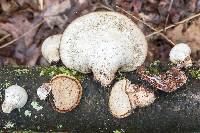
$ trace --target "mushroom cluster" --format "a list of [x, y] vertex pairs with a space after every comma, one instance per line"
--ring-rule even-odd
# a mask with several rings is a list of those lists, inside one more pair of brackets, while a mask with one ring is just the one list
[[133, 112], [136, 107], [143, 107], [148, 106], [153, 103], [156, 98], [153, 92], [149, 91], [148, 89], [141, 86], [135, 84], [131, 84], [131, 83], [129, 80], [125, 79], [117, 82], [112, 89], [110, 94], [109, 101], [109, 107], [112, 114], [114, 116], [117, 118], [123, 118], [128, 116]]
[[[115, 73], [119, 70], [124, 72], [133, 71], [144, 63], [147, 53], [148, 46], [144, 35], [131, 19], [117, 12], [100, 11], [98, 12], [93, 12], [78, 18], [71, 23], [65, 30], [63, 34], [51, 36], [45, 40], [42, 46], [42, 53], [49, 63], [61, 61], [67, 67], [83, 73], [93, 73], [96, 80], [100, 81], [102, 85], [106, 86], [110, 84], [115, 77]], [[135, 108], [148, 106], [153, 103], [156, 98], [153, 92], [149, 90], [149, 89], [139, 85], [133, 84], [128, 80], [124, 79], [115, 84], [111, 91], [109, 99], [109, 105], [110, 111], [116, 118], [123, 118], [128, 116], [133, 112]], [[190, 56], [191, 51], [187, 44], [178, 44], [173, 47], [170, 53], [170, 61], [178, 65], [177, 67], [173, 67], [165, 73], [162, 73], [157, 76], [146, 75], [146, 74], [143, 68], [138, 70], [140, 76], [156, 88], [165, 92], [172, 92], [186, 83], [187, 77], [181, 68], [190, 66], [192, 63]], [[45, 99], [49, 92], [48, 90], [51, 90], [53, 99], [53, 105], [58, 112], [66, 112], [71, 110], [77, 106], [80, 101], [82, 93], [82, 89], [78, 81], [73, 78], [59, 75], [53, 78], [49, 84], [49, 88], [45, 90], [45, 86], [39, 89], [41, 99]]]
[[50, 37], [45, 40], [42, 46], [42, 53], [45, 58], [51, 63], [59, 60], [59, 57], [64, 65], [69, 68], [74, 69], [80, 72], [85, 73], [89, 73], [93, 72], [95, 79], [101, 82], [105, 86], [111, 83], [112, 79], [113, 80], [118, 69], [121, 71], [131, 71], [135, 70], [138, 66], [142, 65], [145, 60], [147, 53], [147, 43], [144, 35], [134, 22], [126, 16], [116, 12], [102, 11], [97, 12], [93, 12], [78, 18], [75, 20], [67, 27], [62, 35], [55, 35]]

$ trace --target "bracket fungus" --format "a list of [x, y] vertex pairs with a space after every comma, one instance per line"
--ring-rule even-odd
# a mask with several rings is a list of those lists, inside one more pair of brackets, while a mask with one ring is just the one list
[[180, 44], [176, 44], [171, 50], [169, 55], [170, 59], [170, 61], [174, 63], [175, 64], [176, 64], [180, 67], [187, 67], [192, 66], [192, 61], [190, 56], [191, 52], [191, 50], [189, 46], [187, 44], [183, 43], [178, 43]]
[[79, 82], [79, 81], [74, 78], [70, 76], [64, 75], [57, 75], [52, 78], [49, 84], [51, 89], [51, 96], [53, 100], [51, 103], [52, 103], [52, 105], [56, 111], [63, 113], [70, 111], [76, 107], [79, 103], [82, 95], [82, 88]]
[[187, 82], [187, 76], [185, 74], [183, 70], [182, 72], [179, 68], [173, 67], [169, 69], [169, 70], [164, 73], [162, 73], [158, 75], [149, 75], [145, 73], [145, 68], [143, 67], [139, 67], [141, 68], [138, 68], [137, 72], [142, 79], [148, 82], [157, 89], [161, 90], [165, 92], [172, 92], [176, 90], [182, 86]]
[[50, 87], [49, 83], [45, 83], [37, 89], [37, 94], [40, 100], [45, 100], [46, 98], [49, 94], [51, 90], [51, 85]]
[[131, 83], [129, 80], [125, 79], [124, 80], [118, 81], [114, 86], [111, 91], [111, 93], [109, 99], [109, 107], [112, 114], [114, 116], [117, 118], [123, 118], [129, 116], [133, 111], [136, 107], [143, 107], [148, 106], [153, 103], [156, 98], [153, 92], [152, 92], [148, 90], [142, 86], [139, 86]]
[[62, 35], [63, 34], [56, 34], [58, 35], [54, 35], [49, 37], [44, 41], [42, 46], [41, 49], [42, 54], [44, 57], [50, 64], [55, 62], [55, 63], [59, 61], [60, 60], [59, 51], [59, 43], [61, 39]]
[[[105, 86], [111, 83], [112, 79], [113, 80], [118, 69], [121, 71], [131, 71], [135, 70], [138, 66], [142, 65], [145, 60], [147, 54], [147, 50], [148, 46], [144, 35], [134, 22], [126, 16], [116, 12], [102, 11], [87, 14], [76, 19], [66, 28], [62, 36], [61, 41], [55, 42], [55, 45], [59, 45], [59, 52], [61, 60], [66, 67], [76, 70], [83, 73], [89, 73], [93, 72], [95, 79], [101, 82]], [[50, 37], [46, 39], [51, 39]]]
[[2, 111], [5, 113], [11, 113], [12, 110], [18, 108], [22, 108], [26, 103], [28, 99], [28, 95], [25, 89], [17, 85], [13, 85], [11, 86], [6, 89], [5, 90], [5, 99], [2, 105]]

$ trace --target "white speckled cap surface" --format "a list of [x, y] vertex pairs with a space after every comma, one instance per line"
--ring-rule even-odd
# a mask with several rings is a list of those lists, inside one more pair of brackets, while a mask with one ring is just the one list
[[120, 67], [122, 71], [132, 71], [136, 69], [136, 67], [141, 65], [144, 61], [146, 57], [147, 53], [147, 43], [144, 35], [139, 28], [135, 25], [133, 21], [124, 15], [114, 12], [101, 11], [99, 12], [93, 12], [78, 18], [71, 23], [66, 29], [63, 34], [61, 41], [60, 48], [60, 54], [62, 62], [65, 66], [79, 71], [83, 73], [88, 73], [93, 72], [96, 79], [100, 81], [104, 84], [108, 84], [114, 79], [115, 73]]

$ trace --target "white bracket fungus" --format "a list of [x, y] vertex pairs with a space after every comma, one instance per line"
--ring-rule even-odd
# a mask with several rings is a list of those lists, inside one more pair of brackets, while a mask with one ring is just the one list
[[190, 48], [187, 44], [183, 43], [178, 43], [180, 44], [176, 44], [171, 50], [169, 55], [170, 57], [170, 61], [178, 65], [179, 66], [187, 67], [192, 66], [192, 61], [190, 56], [191, 52], [191, 50]]
[[56, 111], [63, 113], [70, 111], [76, 107], [79, 103], [82, 95], [82, 87], [79, 81], [73, 77], [61, 74], [56, 76], [55, 76], [51, 79], [50, 83], [46, 83], [41, 86], [37, 89], [37, 94], [40, 99], [41, 100], [45, 100], [49, 93], [52, 95], [50, 99], [52, 98], [51, 104]]
[[[93, 72], [96, 80], [100, 81], [103, 85], [107, 85], [111, 83], [115, 76], [116, 71], [120, 68], [120, 71], [131, 71], [135, 70], [138, 66], [142, 65], [146, 57], [147, 53], [147, 43], [144, 35], [141, 31], [132, 20], [125, 16], [116, 12], [101, 11], [97, 12], [93, 12], [78, 18], [71, 23], [65, 30], [63, 34], [60, 42], [55, 42], [55, 44], [60, 44], [59, 53], [60, 53], [60, 57], [64, 65], [69, 68], [74, 69], [83, 73], [88, 73]], [[53, 54], [50, 56], [46, 56], [47, 55], [52, 54], [43, 52], [44, 57], [47, 58], [50, 62], [53, 60]], [[50, 44], [55, 40], [51, 41], [51, 37], [47, 39]], [[47, 47], [43, 46], [43, 50], [50, 49]], [[48, 57], [51, 57], [52, 59], [48, 59]], [[45, 41], [44, 46], [47, 41]]]
[[51, 88], [49, 84], [50, 83], [45, 83], [37, 89], [37, 94], [40, 100], [45, 100], [46, 98], [49, 94], [51, 90]]
[[37, 89], [37, 94], [40, 99], [41, 100], [45, 100], [46, 98], [49, 94], [51, 95], [50, 100], [51, 98], [51, 103], [54, 109], [57, 111], [62, 113], [70, 111], [76, 107], [79, 103], [82, 95], [82, 87], [79, 81], [73, 77], [61, 74], [60, 74], [56, 76], [55, 76], [51, 79], [50, 83], [45, 83]]
[[57, 62], [60, 60], [59, 51], [59, 46], [62, 35], [63, 34], [59, 34], [51, 36], [46, 39], [45, 40], [43, 43], [42, 47], [41, 48], [42, 54], [46, 60], [50, 63]]
[[26, 103], [28, 99], [28, 97], [27, 93], [25, 89], [17, 85], [13, 85], [11, 86], [6, 89], [5, 90], [5, 99], [2, 105], [2, 111], [5, 113], [10, 113], [13, 109], [18, 108], [18, 109], [23, 107]]
[[53, 77], [50, 83], [51, 91], [53, 100], [52, 104], [55, 110], [62, 113], [70, 111], [76, 107], [79, 103], [82, 95], [82, 88], [79, 82], [79, 81], [74, 78], [70, 76], [62, 75], [58, 75], [54, 77]]
[[117, 118], [123, 118], [129, 116], [133, 111], [136, 107], [143, 107], [148, 106], [153, 103], [156, 98], [153, 92], [149, 91], [145, 88], [143, 86], [139, 86], [131, 83], [129, 80], [125, 79], [124, 80], [118, 81], [114, 86], [111, 91], [111, 93], [109, 99], [109, 107], [112, 114], [114, 116]]

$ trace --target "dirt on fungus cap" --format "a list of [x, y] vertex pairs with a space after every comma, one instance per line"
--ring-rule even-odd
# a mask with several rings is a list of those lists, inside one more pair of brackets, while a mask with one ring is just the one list
[[109, 99], [109, 108], [112, 115], [117, 118], [124, 118], [128, 116], [132, 113], [133, 113], [135, 108], [138, 107], [143, 107], [148, 106], [152, 104], [156, 98], [153, 92], [149, 91], [145, 88], [142, 86], [140, 86], [135, 84], [131, 84], [131, 83], [128, 79], [124, 79], [115, 83], [111, 91]]
[[108, 85], [114, 79], [116, 71], [119, 69], [122, 71], [131, 71], [135, 70], [138, 66], [142, 65], [145, 60], [147, 53], [147, 43], [144, 35], [134, 22], [126, 16], [116, 12], [102, 11], [87, 14], [74, 20], [66, 29], [63, 34], [60, 45], [60, 56], [62, 61], [65, 66], [69, 68], [74, 69], [83, 73], [87, 73], [94, 72], [94, 77], [104, 85]]
[[82, 88], [78, 80], [73, 77], [65, 75], [58, 75], [54, 77], [53, 77], [50, 83], [51, 87], [51, 92], [53, 100], [52, 104], [55, 110], [62, 113], [70, 111], [76, 107], [79, 103], [82, 95]]

